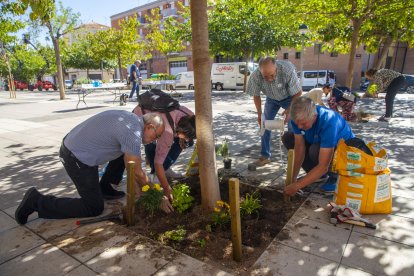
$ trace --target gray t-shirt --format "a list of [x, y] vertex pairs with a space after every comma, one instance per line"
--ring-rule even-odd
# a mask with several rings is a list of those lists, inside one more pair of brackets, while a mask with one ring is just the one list
[[125, 153], [141, 157], [141, 147], [144, 125], [143, 119], [131, 112], [120, 110], [109, 110], [100, 113], [88, 119], [71, 130], [66, 137], [64, 141], [65, 146], [83, 163], [90, 166], [97, 166], [113, 160]]

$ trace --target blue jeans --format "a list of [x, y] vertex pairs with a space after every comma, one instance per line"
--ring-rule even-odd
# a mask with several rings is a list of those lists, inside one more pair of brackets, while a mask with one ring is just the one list
[[133, 81], [131, 82], [132, 84], [132, 88], [130, 93], [129, 98], [132, 98], [136, 90], [137, 97], [139, 94], [139, 85], [137, 81]]
[[[182, 149], [179, 143], [179, 139], [177, 136], [175, 139], [174, 137], [174, 142], [171, 147], [164, 161], [163, 166], [163, 167], [165, 171], [169, 169], [175, 162], [178, 158], [182, 151]], [[151, 174], [155, 174], [155, 169], [154, 162], [156, 151], [156, 145], [155, 143], [152, 143], [145, 145], [145, 154], [149, 161], [151, 169]], [[190, 147], [195, 143], [191, 141], [189, 144]]]
[[[285, 109], [289, 107], [291, 101], [291, 97], [289, 97], [285, 99], [280, 101], [272, 99], [268, 97], [267, 96], [265, 103], [264, 110], [264, 114], [265, 120], [274, 120], [280, 108], [281, 107]], [[267, 130], [266, 129], [261, 139], [261, 156], [269, 158], [271, 157], [270, 149], [271, 131]]]

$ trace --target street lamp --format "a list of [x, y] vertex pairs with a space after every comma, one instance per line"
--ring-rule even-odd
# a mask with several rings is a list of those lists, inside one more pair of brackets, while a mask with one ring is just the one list
[[301, 24], [299, 27], [299, 33], [301, 36], [301, 52], [300, 67], [301, 75], [300, 79], [301, 89], [303, 85], [304, 72], [303, 74], [303, 68], [304, 50], [304, 43], [305, 35], [307, 34], [308, 30], [308, 26], [305, 24]]

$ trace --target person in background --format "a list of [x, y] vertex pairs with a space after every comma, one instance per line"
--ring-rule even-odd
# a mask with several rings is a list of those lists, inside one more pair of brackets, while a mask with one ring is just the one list
[[[149, 179], [141, 167], [141, 144], [148, 144], [158, 139], [164, 133], [164, 122], [161, 117], [151, 112], [140, 117], [130, 112], [122, 110], [109, 110], [94, 115], [71, 130], [62, 140], [59, 157], [66, 171], [72, 180], [81, 198], [59, 198], [52, 195], [42, 195], [34, 186], [28, 189], [15, 212], [15, 219], [20, 224], [25, 224], [30, 214], [37, 211], [40, 218], [53, 219], [98, 216], [104, 211], [104, 199], [116, 199], [125, 196], [124, 192], [115, 190], [111, 185], [110, 181], [115, 172], [112, 167], [107, 168], [103, 177], [99, 180], [98, 166], [110, 161], [119, 160], [124, 164], [130, 161], [135, 161], [135, 183], [138, 189], [148, 183]], [[163, 204], [168, 203], [165, 198]]]
[[[257, 120], [260, 127], [261, 123], [262, 113], [262, 104], [260, 92], [262, 92], [266, 97], [266, 99], [263, 112], [265, 120], [274, 120], [280, 108], [281, 107], [285, 109], [285, 123], [289, 122], [289, 108], [291, 100], [296, 97], [300, 96], [302, 92], [295, 68], [293, 64], [287, 61], [278, 61], [273, 57], [268, 56], [260, 59], [258, 68], [251, 74], [247, 88], [248, 93], [253, 96], [254, 103], [257, 111]], [[265, 129], [265, 131], [261, 138], [261, 156], [255, 163], [256, 166], [263, 166], [269, 163], [271, 154], [270, 149], [271, 131]]]
[[[322, 89], [324, 94], [327, 95], [329, 94], [328, 102], [329, 108], [337, 112], [341, 113], [341, 114], [344, 118], [345, 120], [350, 122], [354, 122], [357, 120], [357, 116], [353, 111], [355, 105], [355, 101], [351, 101], [343, 97], [344, 92], [350, 92], [349, 88], [343, 87], [339, 88], [335, 87], [334, 88], [330, 87], [330, 84], [326, 84]], [[339, 111], [338, 107], [342, 108], [341, 109], [341, 112]]]
[[400, 73], [389, 69], [369, 69], [365, 74], [366, 78], [373, 82], [373, 83], [377, 85], [377, 93], [385, 92], [386, 94], [385, 100], [386, 108], [385, 114], [380, 117], [377, 121], [388, 122], [393, 114], [393, 110], [394, 100], [398, 91], [403, 87], [406, 83], [405, 77]]
[[141, 63], [141, 61], [140, 60], [136, 60], [130, 69], [130, 81], [132, 85], [132, 88], [129, 97], [131, 100], [133, 96], [136, 91], [137, 97], [139, 94], [139, 85], [141, 76], [140, 74], [139, 67]]

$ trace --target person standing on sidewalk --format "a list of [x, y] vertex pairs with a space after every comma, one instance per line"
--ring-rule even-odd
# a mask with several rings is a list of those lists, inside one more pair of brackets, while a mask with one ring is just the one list
[[[295, 68], [293, 64], [287, 61], [278, 61], [273, 57], [268, 56], [260, 59], [258, 69], [255, 70], [250, 77], [247, 88], [248, 93], [253, 96], [253, 99], [257, 112], [259, 126], [261, 125], [262, 111], [262, 103], [260, 93], [261, 91], [266, 97], [264, 108], [264, 116], [265, 120], [273, 120], [281, 107], [285, 109], [285, 124], [289, 119], [289, 107], [292, 99], [301, 95], [302, 91], [299, 80], [297, 76]], [[270, 158], [271, 154], [270, 149], [271, 131], [266, 130], [261, 138], [261, 157], [255, 162], [256, 166], [262, 166], [270, 162]]]
[[131, 100], [133, 96], [136, 91], [137, 97], [139, 94], [139, 87], [141, 75], [140, 74], [139, 67], [141, 63], [141, 61], [140, 60], [136, 60], [130, 69], [130, 81], [132, 85], [132, 88], [129, 97]]
[[81, 198], [60, 198], [50, 195], [44, 195], [38, 192], [36, 188], [32, 187], [25, 194], [15, 213], [15, 219], [20, 224], [25, 224], [30, 214], [37, 211], [40, 218], [53, 219], [59, 219], [79, 217], [99, 216], [104, 210], [104, 199], [115, 199], [123, 197], [125, 193], [114, 189], [109, 181], [117, 171], [107, 168], [103, 177], [99, 180], [98, 166], [115, 159], [123, 158], [124, 162], [135, 161], [135, 184], [143, 186], [149, 181], [141, 166], [141, 144], [148, 144], [158, 139], [164, 133], [164, 123], [161, 117], [153, 113], [149, 113], [139, 118], [133, 113], [122, 110], [109, 110], [100, 113], [88, 119], [71, 130], [63, 139], [60, 149], [60, 159], [66, 171], [74, 183]]
[[385, 115], [381, 116], [377, 121], [388, 122], [393, 114], [393, 110], [394, 100], [399, 90], [404, 86], [406, 82], [405, 77], [401, 73], [388, 69], [370, 69], [365, 73], [365, 77], [377, 85], [377, 93], [386, 92], [385, 102], [386, 106], [386, 110]]

